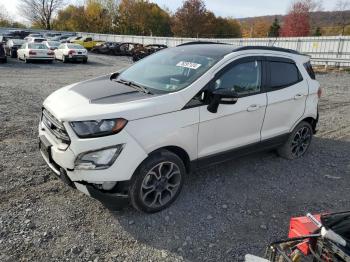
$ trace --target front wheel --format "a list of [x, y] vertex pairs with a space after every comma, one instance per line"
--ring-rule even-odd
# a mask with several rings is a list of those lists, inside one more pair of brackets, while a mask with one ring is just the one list
[[181, 190], [186, 172], [186, 171], [183, 161], [175, 154], [166, 150], [163, 150], [148, 157], [139, 167], [135, 172], [131, 184], [129, 192], [131, 203], [136, 209], [148, 213], [154, 213], [163, 210], [172, 204], [178, 196]]
[[308, 150], [312, 140], [313, 132], [312, 126], [307, 122], [303, 121], [297, 125], [292, 132], [289, 137], [285, 144], [279, 148], [278, 149], [277, 151], [280, 156], [287, 159], [291, 160], [299, 158], [303, 156], [307, 151]]

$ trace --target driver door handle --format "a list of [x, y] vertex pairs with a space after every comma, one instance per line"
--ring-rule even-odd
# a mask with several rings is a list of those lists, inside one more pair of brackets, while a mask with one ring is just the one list
[[294, 97], [295, 101], [296, 100], [303, 98], [305, 96], [302, 94], [296, 94]]
[[250, 106], [246, 109], [248, 110], [246, 111], [251, 112], [258, 110], [260, 107], [260, 106], [255, 104]]

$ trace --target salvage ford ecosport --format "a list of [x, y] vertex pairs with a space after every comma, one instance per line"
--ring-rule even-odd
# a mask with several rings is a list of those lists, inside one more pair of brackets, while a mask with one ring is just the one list
[[40, 150], [49, 167], [66, 183], [112, 207], [129, 201], [136, 209], [146, 212], [157, 212], [169, 206], [179, 195], [184, 179], [191, 169], [226, 160], [236, 156], [259, 150], [276, 148], [281, 157], [295, 159], [303, 156], [308, 149], [318, 121], [318, 103], [321, 91], [308, 57], [291, 50], [272, 47], [236, 47], [231, 45], [207, 43], [189, 43], [174, 48], [166, 49], [148, 57], [122, 71], [64, 87], [51, 94], [44, 102], [39, 130]]

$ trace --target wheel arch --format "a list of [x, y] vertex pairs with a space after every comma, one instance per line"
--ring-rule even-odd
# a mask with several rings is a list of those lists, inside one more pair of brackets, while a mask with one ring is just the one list
[[314, 133], [316, 133], [316, 126], [318, 121], [318, 117], [316, 117], [316, 120], [314, 117], [308, 116], [310, 117], [303, 118], [299, 123], [303, 121], [307, 122], [312, 126], [313, 132]]
[[164, 146], [154, 150], [152, 152], [148, 153], [148, 157], [147, 157], [141, 162], [139, 166], [149, 157], [154, 155], [159, 154], [163, 151], [168, 151], [178, 156], [183, 162], [185, 166], [187, 174], [188, 173], [191, 171], [191, 163], [189, 155], [184, 149], [178, 146], [168, 145], [170, 146]]

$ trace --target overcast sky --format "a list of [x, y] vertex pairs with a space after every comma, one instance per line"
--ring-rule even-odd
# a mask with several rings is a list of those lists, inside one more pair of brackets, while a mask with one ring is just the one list
[[[219, 16], [228, 16], [236, 18], [248, 17], [266, 15], [285, 14], [292, 0], [204, 0], [208, 9], [212, 11]], [[17, 11], [17, 7], [19, 0], [0, 0], [1, 5], [5, 7], [10, 14], [14, 19], [21, 20], [21, 18]], [[173, 11], [177, 11], [175, 10], [183, 4], [183, 0], [151, 0], [151, 2], [155, 2], [161, 7], [166, 7]], [[336, 0], [324, 0], [323, 5], [325, 10], [333, 10]], [[67, 2], [77, 3], [78, 2], [83, 2], [83, 0], [67, 0]]]

